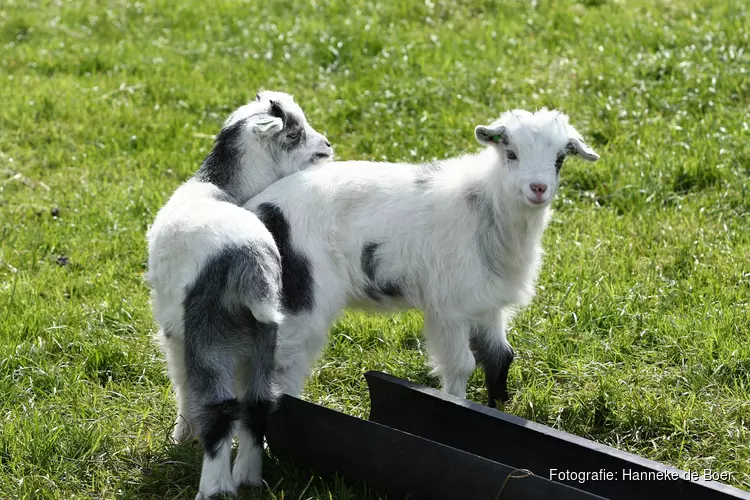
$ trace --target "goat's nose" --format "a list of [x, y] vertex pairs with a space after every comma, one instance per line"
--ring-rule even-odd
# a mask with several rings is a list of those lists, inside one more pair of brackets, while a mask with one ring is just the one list
[[541, 183], [533, 183], [529, 185], [533, 193], [540, 195], [545, 193], [548, 187], [547, 184]]
[[330, 142], [326, 139], [324, 139], [324, 142], [326, 146], [330, 148], [331, 146]]

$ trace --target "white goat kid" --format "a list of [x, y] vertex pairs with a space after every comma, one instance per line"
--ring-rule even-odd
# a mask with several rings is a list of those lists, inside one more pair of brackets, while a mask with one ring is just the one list
[[[173, 435], [178, 442], [197, 434], [205, 448], [198, 499], [222, 492], [233, 492], [241, 483], [260, 484], [263, 435], [267, 411], [272, 400], [272, 372], [279, 325], [282, 317], [280, 257], [273, 238], [262, 223], [240, 205], [276, 180], [329, 159], [333, 153], [326, 138], [314, 130], [290, 95], [277, 92], [260, 92], [255, 101], [239, 108], [227, 119], [211, 151], [194, 177], [179, 187], [158, 214], [148, 233], [149, 269], [146, 277], [152, 288], [153, 311], [160, 328], [159, 336], [177, 398], [178, 416]], [[238, 422], [238, 454], [230, 474], [230, 461], [234, 422]]]
[[490, 125], [475, 128], [476, 139], [487, 148], [480, 153], [419, 166], [368, 162], [339, 162], [302, 172], [278, 181], [244, 206], [255, 212], [273, 234], [282, 258], [283, 294], [293, 307], [287, 310], [277, 353], [276, 377], [285, 392], [299, 395], [305, 379], [325, 343], [331, 325], [347, 306], [373, 306], [378, 309], [416, 308], [425, 312], [424, 334], [434, 371], [441, 377], [444, 391], [465, 398], [466, 384], [478, 361], [485, 369], [490, 407], [497, 399], [508, 400], [507, 375], [514, 353], [506, 338], [506, 325], [513, 311], [532, 300], [542, 253], [540, 242], [558, 186], [560, 169], [567, 154], [595, 162], [599, 156], [588, 147], [563, 113], [543, 109], [535, 113], [519, 110], [507, 112]]

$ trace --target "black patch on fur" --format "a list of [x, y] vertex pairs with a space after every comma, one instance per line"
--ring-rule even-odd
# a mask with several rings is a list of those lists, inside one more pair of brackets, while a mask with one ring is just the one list
[[202, 345], [212, 343], [222, 337], [227, 338], [233, 335], [248, 335], [257, 331], [259, 324], [246, 304], [250, 301], [268, 300], [273, 292], [271, 282], [278, 283], [281, 279], [281, 262], [275, 250], [262, 243], [251, 245], [228, 247], [208, 260], [192, 285], [187, 288], [184, 303], [184, 325], [187, 344], [197, 343], [196, 350]]
[[240, 415], [238, 402], [235, 398], [218, 403], [206, 405], [205, 409], [202, 413], [199, 425], [203, 431], [201, 436], [206, 453], [212, 458], [215, 458], [219, 450], [219, 444], [231, 434], [232, 430], [232, 424]]
[[563, 165], [563, 163], [565, 159], [565, 155], [559, 155], [556, 160], [555, 164], [556, 172], [559, 176], [559, 173]]
[[282, 278], [282, 302], [285, 309], [291, 313], [297, 313], [303, 311], [312, 311], [314, 304], [313, 282], [311, 265], [306, 255], [298, 251], [291, 245], [291, 233], [289, 225], [280, 207], [271, 203], [264, 203], [256, 208], [256, 214], [273, 236], [281, 256]]
[[183, 317], [185, 337], [185, 359], [190, 389], [198, 397], [209, 402], [216, 401], [221, 392], [216, 390], [216, 384], [221, 380], [223, 367], [215, 366], [217, 359], [230, 359], [235, 353], [223, 351], [223, 346], [233, 350], [240, 346], [254, 351], [260, 357], [275, 356], [275, 345], [267, 340], [269, 326], [259, 323], [247, 305], [248, 301], [267, 300], [273, 292], [270, 282], [278, 283], [282, 277], [278, 254], [274, 250], [263, 245], [248, 245], [227, 248], [208, 260], [192, 285], [187, 287], [183, 305]]
[[403, 292], [401, 287], [398, 282], [392, 281], [388, 281], [380, 283], [379, 287], [381, 292], [385, 295], [392, 298], [403, 297]]
[[239, 147], [242, 131], [246, 123], [246, 119], [242, 119], [222, 129], [215, 139], [213, 150], [207, 156], [195, 176], [198, 180], [211, 183], [226, 191], [229, 191], [241, 169], [241, 153]]
[[486, 332], [473, 327], [470, 339], [471, 348], [473, 352], [477, 363], [481, 365], [485, 372], [488, 395], [488, 406], [492, 408], [496, 408], [496, 400], [499, 399], [503, 402], [507, 402], [510, 399], [507, 388], [507, 383], [509, 368], [514, 358], [514, 352], [511, 346], [507, 343], [501, 346], [492, 346], [488, 345]]
[[298, 126], [293, 129], [290, 129], [282, 143], [282, 147], [287, 151], [291, 151], [297, 148], [305, 139], [306, 135], [305, 130]]
[[363, 246], [361, 257], [361, 265], [363, 272], [368, 280], [364, 290], [368, 297], [375, 301], [379, 301], [385, 296], [393, 298], [404, 297], [403, 288], [397, 281], [378, 279], [377, 272], [379, 265], [377, 258], [375, 254], [378, 248], [379, 243], [369, 242]]
[[264, 436], [266, 431], [268, 416], [271, 410], [271, 402], [267, 400], [259, 400], [261, 401], [245, 402], [243, 410], [242, 423], [251, 434], [256, 445], [262, 445]]
[[361, 258], [361, 263], [362, 269], [365, 274], [369, 280], [374, 281], [375, 279], [376, 262], [375, 261], [375, 251], [377, 250], [378, 244], [373, 242], [366, 244], [363, 248]]

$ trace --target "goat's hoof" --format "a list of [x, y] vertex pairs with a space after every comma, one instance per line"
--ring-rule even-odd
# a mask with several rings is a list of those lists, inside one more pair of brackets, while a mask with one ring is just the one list
[[236, 488], [247, 485], [248, 486], [259, 487], [263, 484], [261, 472], [260, 468], [256, 467], [252, 468], [244, 465], [235, 463], [235, 465], [232, 471], [232, 479]]
[[233, 483], [229, 469], [218, 471], [203, 471], [202, 474], [198, 493], [195, 500], [207, 500], [215, 496], [225, 494], [231, 496], [236, 496], [236, 488]]
[[177, 444], [188, 442], [194, 439], [195, 437], [192, 432], [190, 427], [185, 420], [181, 416], [176, 423], [171, 436], [173, 442]]
[[489, 396], [487, 406], [490, 408], [497, 408], [497, 402], [498, 398], [503, 404], [510, 402], [510, 397], [507, 391], [502, 393], [499, 397]]
[[196, 494], [195, 500], [208, 500], [214, 498], [232, 497], [236, 496], [236, 491], [233, 487], [229, 489], [218, 489], [214, 491], [208, 491], [204, 492], [200, 491]]

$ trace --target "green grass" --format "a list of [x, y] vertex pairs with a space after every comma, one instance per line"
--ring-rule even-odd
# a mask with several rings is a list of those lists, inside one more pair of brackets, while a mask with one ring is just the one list
[[[544, 238], [547, 253], [535, 301], [515, 319], [510, 337], [518, 355], [509, 375], [513, 397], [505, 411], [685, 469], [733, 472], [731, 484], [750, 490], [750, 117], [749, 3], [733, 1], [552, 1], [429, 0], [422, 2], [343, 0], [290, 1], [108, 0], [3, 0], [0, 13], [0, 498], [192, 498], [198, 485], [199, 453], [193, 446], [172, 447], [167, 441], [175, 409], [163, 363], [151, 339], [155, 328], [144, 283], [145, 231], [163, 201], [198, 167], [225, 115], [262, 87], [292, 91], [315, 127], [330, 138], [342, 159], [426, 160], [478, 149], [471, 131], [510, 107], [561, 107], [603, 158], [594, 166], [573, 160], [564, 167], [555, 218]], [[367, 416], [369, 403], [362, 373], [373, 368], [435, 386], [424, 364], [419, 313], [384, 317], [350, 313], [340, 322], [306, 389], [308, 399], [356, 416]], [[271, 487], [267, 498], [377, 498], [359, 485], [321, 479], [268, 457], [265, 476]], [[483, 376], [477, 372], [470, 382], [469, 398], [484, 401]]]

